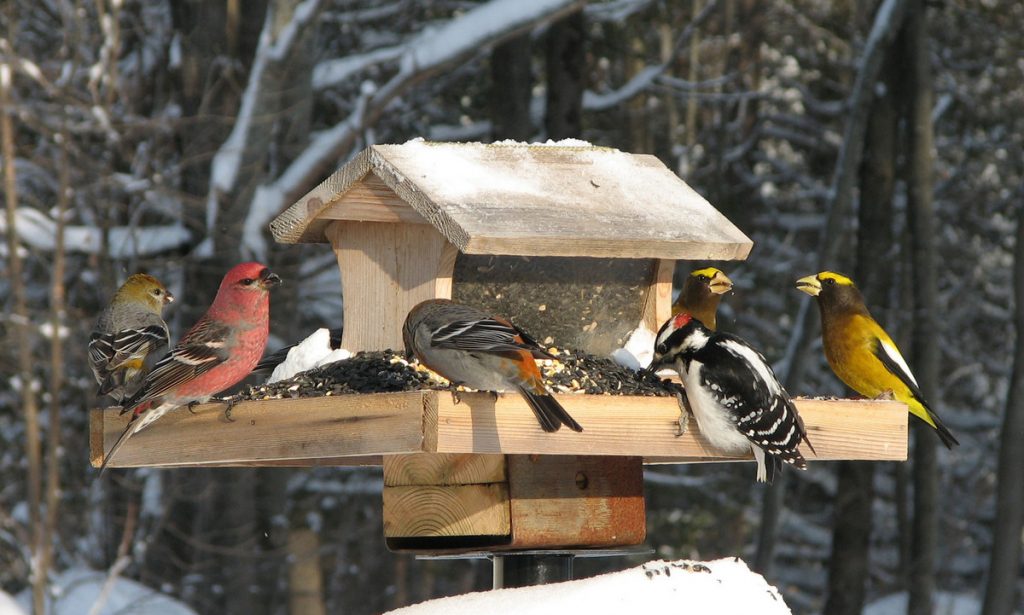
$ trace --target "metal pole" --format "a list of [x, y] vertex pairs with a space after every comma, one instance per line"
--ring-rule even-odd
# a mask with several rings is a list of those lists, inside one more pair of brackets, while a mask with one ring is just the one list
[[493, 589], [540, 585], [572, 580], [574, 554], [562, 552], [550, 554], [496, 554], [492, 556], [493, 572]]

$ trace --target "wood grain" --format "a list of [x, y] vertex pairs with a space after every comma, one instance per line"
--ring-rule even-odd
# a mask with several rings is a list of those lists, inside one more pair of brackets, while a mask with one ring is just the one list
[[504, 455], [448, 454], [421, 453], [408, 455], [392, 455], [384, 458], [383, 471], [385, 486], [434, 485], [451, 485], [506, 482], [506, 464]]
[[[224, 418], [224, 403], [211, 403], [198, 406], [192, 415], [185, 407], [173, 410], [151, 426], [130, 438], [111, 462], [110, 467], [225, 465], [320, 465], [325, 459], [332, 466], [338, 457], [351, 457], [354, 464], [364, 463], [367, 456], [418, 451], [423, 449], [422, 417], [424, 392], [337, 396], [244, 402], [233, 407], [231, 423]], [[92, 464], [97, 467], [102, 461], [101, 450], [109, 450], [127, 423], [127, 417], [119, 416], [117, 408], [108, 408], [102, 414], [102, 437], [103, 449], [91, 451]]]
[[363, 179], [352, 185], [343, 195], [339, 195], [317, 214], [319, 219], [420, 224], [427, 224], [426, 220], [410, 206], [402, 200], [373, 173], [368, 173]]
[[563, 548], [577, 546], [622, 546], [642, 544], [646, 536], [642, 462], [641, 457], [510, 455], [508, 459], [509, 485], [513, 537], [511, 548]]
[[753, 242], [654, 156], [630, 154], [607, 148], [413, 142], [400, 145], [375, 145], [366, 149], [270, 223], [276, 240], [285, 243], [325, 241], [326, 215], [391, 220], [391, 216], [410, 224], [408, 211], [398, 207], [386, 191], [390, 191], [464, 253], [536, 256], [589, 256], [705, 260], [743, 259], [748, 255]]
[[[231, 424], [223, 419], [223, 404], [203, 404], [193, 416], [185, 408], [174, 410], [151, 427], [131, 438], [112, 462], [111, 467], [226, 465], [334, 465], [351, 456], [353, 463], [374, 462], [377, 456], [411, 453], [597, 455], [640, 456], [653, 463], [737, 460], [712, 449], [700, 434], [695, 420], [690, 420], [688, 433], [675, 437], [679, 408], [674, 398], [562, 395], [556, 397], [585, 428], [581, 434], [564, 429], [549, 435], [540, 429], [531, 411], [518, 395], [501, 394], [496, 403], [488, 393], [464, 393], [458, 405], [446, 391], [416, 391], [412, 392], [244, 402], [235, 407]], [[908, 414], [904, 405], [893, 401], [797, 399], [796, 403], [818, 455], [802, 449], [808, 461], [849, 459], [901, 461], [906, 459]], [[119, 416], [117, 407], [91, 412], [91, 461], [95, 467], [123, 429], [127, 418]]]
[[328, 227], [327, 232], [336, 254], [340, 270], [344, 295], [344, 328], [342, 346], [353, 352], [366, 350], [403, 349], [401, 329], [409, 310], [420, 301], [440, 297], [439, 293], [450, 292], [454, 260], [444, 238], [432, 227], [420, 224], [343, 221], [335, 221]]
[[670, 318], [671, 313], [673, 277], [676, 261], [667, 259], [656, 259], [652, 266], [652, 278], [644, 302], [642, 324], [650, 330], [656, 332], [660, 329], [661, 325]]
[[508, 485], [502, 483], [483, 485], [435, 486], [405, 486], [385, 487], [383, 491], [384, 519], [384, 533], [386, 538], [415, 537], [419, 538], [471, 536], [508, 536], [511, 532]]
[[[701, 435], [695, 420], [690, 419], [688, 432], [679, 438], [675, 434], [679, 413], [678, 403], [672, 398], [572, 395], [556, 395], [566, 410], [585, 428], [581, 434], [564, 429], [547, 435], [540, 428], [525, 401], [518, 395], [502, 394], [495, 403], [489, 393], [462, 394], [461, 403], [455, 404], [449, 395], [439, 395], [437, 401], [437, 452], [509, 453], [514, 454], [569, 454], [636, 455], [682, 462], [713, 459], [736, 459], [715, 450]], [[801, 450], [809, 460], [861, 459], [866, 460], [905, 460], [907, 449], [907, 411], [903, 404], [888, 401], [836, 400], [829, 401], [802, 399], [796, 402], [817, 455], [804, 446]]]

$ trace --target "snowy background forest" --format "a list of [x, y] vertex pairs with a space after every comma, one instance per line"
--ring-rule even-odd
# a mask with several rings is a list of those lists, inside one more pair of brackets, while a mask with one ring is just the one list
[[[793, 394], [846, 394], [822, 358], [814, 306], [793, 287], [795, 279], [827, 267], [853, 273], [963, 446], [936, 451], [932, 434], [915, 432], [911, 463], [815, 464], [771, 490], [752, 485], [749, 465], [660, 466], [647, 470], [648, 542], [658, 557], [711, 559], [738, 554], [766, 576], [796, 613], [860, 613], [864, 604], [884, 599], [888, 614], [910, 587], [910, 611], [924, 614], [955, 593], [969, 612], [980, 612], [994, 560], [987, 613], [1020, 610], [1021, 469], [1024, 465], [1024, 389], [1010, 396], [1017, 326], [1024, 325], [1014, 293], [1024, 293], [1024, 261], [1014, 268], [1024, 187], [1024, 7], [1018, 0], [837, 2], [814, 0], [431, 0], [9, 0], [0, 6], [0, 156], [4, 172], [0, 291], [0, 588], [31, 603], [70, 589], [87, 569], [137, 580], [203, 613], [298, 613], [293, 575], [321, 571], [315, 602], [331, 613], [375, 613], [430, 598], [490, 587], [490, 564], [481, 560], [423, 561], [386, 551], [381, 534], [380, 468], [164, 470], [110, 471], [101, 481], [88, 463], [88, 417], [95, 387], [86, 362], [86, 341], [97, 312], [126, 275], [143, 269], [168, 283], [178, 300], [167, 313], [175, 337], [208, 305], [222, 273], [241, 260], [262, 259], [287, 282], [272, 300], [272, 348], [295, 341], [320, 326], [340, 326], [341, 290], [334, 254], [323, 245], [277, 246], [266, 223], [366, 145], [415, 139], [474, 141], [582, 138], [595, 144], [658, 156], [756, 242], [749, 261], [720, 264], [738, 286], [724, 303], [720, 325], [762, 348]], [[579, 560], [578, 577], [637, 565], [651, 556]], [[998, 482], [1004, 418], [1008, 447], [1002, 451], [1010, 480]], [[870, 541], [832, 539], [838, 525]]]

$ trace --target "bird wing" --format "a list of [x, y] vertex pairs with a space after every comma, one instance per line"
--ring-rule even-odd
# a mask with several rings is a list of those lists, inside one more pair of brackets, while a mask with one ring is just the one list
[[201, 320], [170, 352], [161, 359], [147, 375], [139, 390], [122, 407], [122, 413], [129, 411], [164, 394], [175, 387], [192, 380], [226, 361], [231, 356], [226, 345], [232, 330], [228, 325], [210, 320]]
[[[700, 372], [703, 385], [717, 397], [720, 404], [729, 411], [738, 429], [754, 442], [768, 449], [778, 450], [787, 460], [800, 458], [792, 453], [803, 439], [808, 442], [805, 427], [790, 397], [785, 391], [764, 357], [740, 338], [727, 334], [719, 334], [720, 343], [706, 346], [705, 351], [716, 356], [697, 357], [706, 367]], [[715, 369], [706, 369], [710, 363]]]
[[88, 345], [88, 352], [90, 365], [96, 377], [97, 383], [102, 384], [109, 373], [110, 361], [114, 354], [113, 345], [113, 334], [93, 333], [90, 337]]
[[536, 357], [545, 358], [553, 358], [530, 337], [512, 324], [491, 318], [478, 319], [454, 321], [443, 325], [431, 332], [431, 346], [439, 348], [456, 349], [469, 352], [478, 351], [494, 353], [528, 351]]
[[746, 432], [745, 426], [753, 424], [773, 406], [781, 388], [764, 359], [756, 350], [737, 340], [729, 339], [718, 345], [710, 345], [705, 348], [707, 354], [714, 353], [715, 356], [703, 356], [699, 352], [696, 358], [706, 366], [715, 365], [714, 369], [703, 369], [701, 375], [702, 381], [712, 392], [720, 392], [719, 403], [732, 412], [734, 420]]
[[150, 352], [163, 346], [169, 345], [169, 334], [165, 326], [152, 325], [145, 327], [121, 331], [114, 335], [110, 345], [110, 361], [108, 369], [113, 370], [120, 368], [128, 361], [144, 357]]
[[907, 386], [913, 396], [920, 400], [924, 399], [916, 380], [902, 355], [890, 339], [878, 336], [872, 340], [872, 351], [886, 369], [898, 378], [901, 382]]

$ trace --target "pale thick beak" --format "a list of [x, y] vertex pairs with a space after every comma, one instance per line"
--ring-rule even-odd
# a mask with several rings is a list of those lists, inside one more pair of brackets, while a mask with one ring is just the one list
[[163, 299], [163, 303], [166, 305], [172, 303], [175, 299], [174, 295], [170, 292], [169, 291], [165, 291]]
[[801, 291], [806, 293], [811, 296], [818, 296], [821, 290], [821, 284], [815, 275], [810, 275], [796, 281], [796, 288]]
[[722, 271], [717, 271], [709, 283], [709, 289], [712, 293], [720, 295], [727, 293], [733, 288], [733, 282]]
[[278, 275], [271, 272], [267, 269], [263, 269], [260, 273], [260, 280], [261, 284], [265, 289], [269, 289], [282, 283], [281, 279]]

